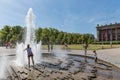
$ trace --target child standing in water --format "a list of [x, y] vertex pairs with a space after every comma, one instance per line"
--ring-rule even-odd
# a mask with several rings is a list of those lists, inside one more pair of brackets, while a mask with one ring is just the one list
[[26, 49], [24, 50], [27, 50], [28, 60], [28, 65], [30, 69], [30, 57], [32, 60], [33, 66], [34, 68], [34, 64], [33, 53], [29, 44], [28, 44]]
[[96, 50], [93, 51], [94, 55], [94, 57], [96, 64], [97, 62], [97, 55]]

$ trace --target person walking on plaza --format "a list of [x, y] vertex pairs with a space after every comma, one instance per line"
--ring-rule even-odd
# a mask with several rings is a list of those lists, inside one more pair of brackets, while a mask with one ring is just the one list
[[67, 43], [64, 43], [65, 50], [67, 50], [68, 46]]
[[88, 43], [86, 42], [84, 42], [83, 47], [84, 47], [85, 55], [86, 57], [87, 53]]
[[30, 58], [31, 58], [33, 65], [34, 68], [34, 64], [33, 53], [29, 44], [28, 44], [26, 49], [23, 51], [27, 50], [28, 60], [28, 65], [30, 69]]
[[50, 52], [50, 44], [48, 44], [48, 52]]
[[51, 44], [51, 53], [53, 50], [53, 44]]

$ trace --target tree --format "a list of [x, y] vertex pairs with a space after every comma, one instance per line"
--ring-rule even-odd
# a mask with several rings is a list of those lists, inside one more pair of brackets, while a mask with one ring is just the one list
[[[73, 33], [69, 33], [57, 30], [58, 29], [50, 28], [39, 28], [35, 30], [36, 41], [39, 42], [41, 40], [43, 44], [53, 43], [62, 44], [66, 43], [71, 44], [77, 44], [85, 42], [92, 43], [94, 40], [94, 35], [92, 34], [85, 34]], [[25, 36], [23, 36], [24, 32], [25, 29], [23, 27], [19, 26], [14, 26], [12, 27], [7, 25], [3, 27], [0, 31], [0, 41], [1, 43], [5, 43], [9, 41], [11, 41], [13, 43], [19, 42], [23, 42], [25, 40], [23, 40]]]
[[11, 36], [10, 32], [11, 30], [11, 26], [5, 25], [1, 31], [0, 32], [1, 35], [0, 36], [2, 40], [3, 43], [5, 43], [9, 41], [10, 41]]
[[41, 39], [43, 44], [45, 44], [49, 43], [49, 32], [48, 28], [44, 28], [42, 31], [42, 38]]
[[70, 44], [72, 43], [72, 34], [70, 33], [68, 33], [67, 38], [67, 43]]
[[17, 41], [22, 42], [23, 40], [23, 33], [24, 29], [20, 26], [13, 26], [10, 33], [12, 35], [10, 39], [11, 42], [14, 43], [19, 42]]
[[64, 33], [62, 31], [60, 32], [59, 33], [57, 37], [56, 42], [57, 44], [61, 44], [62, 42], [63, 37]]
[[38, 28], [36, 31], [36, 34], [35, 32], [37, 42], [41, 42], [39, 41], [42, 40], [42, 28]]
[[82, 43], [82, 39], [81, 36], [83, 35], [78, 35], [77, 44], [81, 44]]
[[62, 40], [61, 44], [62, 42], [62, 44], [67, 43], [67, 33], [64, 33]]
[[55, 43], [57, 42], [57, 39], [59, 32], [58, 30], [53, 28], [49, 28], [49, 39], [50, 41], [48, 42]]
[[89, 33], [88, 42], [88, 43], [92, 43], [93, 42], [95, 38], [94, 39], [94, 35], [90, 34]]

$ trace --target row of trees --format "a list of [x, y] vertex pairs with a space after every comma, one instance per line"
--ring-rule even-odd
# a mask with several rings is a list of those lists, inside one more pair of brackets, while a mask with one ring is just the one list
[[[90, 34], [85, 34], [73, 33], [69, 33], [57, 30], [58, 29], [50, 28], [40, 28], [36, 29], [35, 33], [36, 37], [36, 41], [39, 42], [41, 40], [43, 44], [53, 43], [54, 44], [62, 44], [66, 43], [71, 44], [77, 44], [81, 43], [86, 42], [90, 43], [94, 41], [94, 35]], [[3, 27], [0, 31], [0, 41], [1, 43], [5, 43], [9, 41], [13, 43], [15, 43], [19, 41], [19, 42], [23, 42], [24, 40], [24, 34], [25, 28], [24, 28], [20, 26], [12, 26], [12, 27], [7, 25]]]
[[43, 28], [45, 29], [41, 28], [39, 28], [36, 30], [36, 34], [37, 42], [39, 42], [41, 40], [43, 44], [47, 44], [45, 43], [48, 42], [58, 44], [64, 44], [65, 42], [69, 44], [77, 44], [81, 43], [86, 42], [90, 43], [94, 41], [94, 35], [90, 34], [85, 34], [73, 33], [69, 33], [61, 31], [56, 30], [58, 29], [50, 28]]
[[23, 27], [19, 26], [14, 26], [12, 27], [7, 25], [3, 27], [0, 31], [0, 43], [4, 43], [5, 45], [5, 43], [11, 41], [9, 42], [15, 43], [19, 41], [22, 41], [23, 39], [23, 34], [24, 30]]

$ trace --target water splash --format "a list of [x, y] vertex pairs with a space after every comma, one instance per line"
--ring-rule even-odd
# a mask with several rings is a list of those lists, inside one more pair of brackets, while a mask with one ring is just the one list
[[3, 55], [0, 59], [0, 79], [6, 79], [6, 73], [5, 73], [7, 69], [5, 68], [7, 68], [8, 60], [7, 56], [5, 56]]
[[35, 33], [35, 23], [34, 25], [35, 16], [33, 12], [32, 8], [30, 8], [27, 13], [25, 20], [26, 20], [26, 28], [25, 26], [26, 30], [25, 35], [26, 33], [25, 37], [26, 39], [25, 40], [25, 44], [22, 43], [18, 44], [17, 43], [16, 54], [17, 59], [16, 57], [16, 62], [19, 66], [23, 66], [27, 64], [27, 52], [22, 50], [26, 49], [24, 48], [27, 48], [28, 43], [29, 44], [31, 48], [34, 55], [34, 61], [35, 63], [39, 63], [41, 59], [41, 44], [42, 42], [41, 41], [37, 44], [35, 40], [36, 40]]
[[60, 59], [64, 59], [68, 58], [67, 51], [61, 49], [60, 47], [56, 46], [53, 52], [54, 52], [56, 57]]
[[25, 58], [26, 60], [25, 55], [24, 48], [24, 44], [22, 43], [18, 44], [20, 43], [17, 43], [16, 52], [17, 53], [16, 56], [16, 62], [18, 65], [19, 66], [24, 66], [26, 63], [26, 61]]
[[42, 42], [40, 41], [38, 44], [34, 43], [31, 44], [31, 47], [34, 55], [34, 59], [35, 63], [40, 63], [41, 61], [41, 46]]
[[25, 44], [29, 44], [34, 43], [36, 38], [35, 37], [35, 23], [34, 25], [35, 16], [33, 12], [32, 8], [30, 8], [27, 13], [26, 17], [25, 21], [26, 19], [26, 26], [27, 28], [26, 33], [26, 37]]

